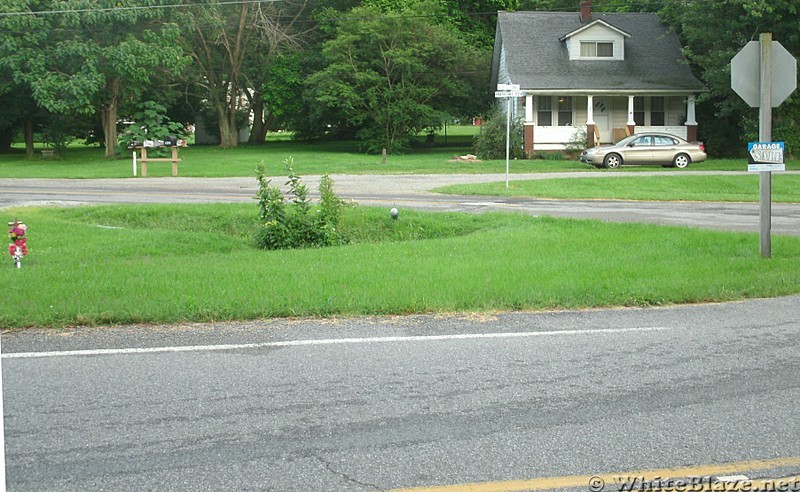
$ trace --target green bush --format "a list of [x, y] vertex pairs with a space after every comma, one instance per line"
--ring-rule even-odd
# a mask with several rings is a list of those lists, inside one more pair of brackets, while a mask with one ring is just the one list
[[569, 142], [566, 145], [566, 150], [570, 155], [576, 156], [580, 154], [587, 146], [587, 129], [585, 126], [575, 128]]
[[346, 203], [333, 192], [333, 182], [329, 175], [324, 175], [321, 179], [319, 190], [321, 195], [319, 207], [313, 207], [308, 197], [308, 189], [293, 169], [293, 160], [290, 156], [284, 162], [289, 178], [286, 184], [290, 186], [291, 201], [288, 205], [280, 189], [271, 185], [271, 180], [267, 179], [265, 166], [261, 163], [256, 170], [259, 186], [256, 198], [259, 202], [259, 217], [261, 226], [256, 236], [257, 245], [262, 248], [271, 250], [329, 246], [344, 244], [348, 242], [340, 232], [341, 212]]
[[558, 150], [556, 151], [536, 151], [534, 157], [536, 159], [554, 161], [560, 161], [567, 160], [567, 156], [562, 151]]
[[[495, 108], [489, 115], [487, 119], [481, 127], [480, 133], [475, 137], [474, 144], [474, 150], [476, 155], [482, 159], [505, 159], [506, 154], [507, 119], [505, 114]], [[523, 145], [523, 123], [521, 118], [511, 118], [509, 153], [511, 159], [524, 158]]]
[[134, 122], [126, 127], [119, 137], [119, 144], [123, 147], [129, 147], [133, 141], [140, 144], [146, 140], [156, 140], [163, 139], [168, 136], [173, 136], [183, 139], [186, 137], [186, 131], [184, 127], [181, 123], [171, 121], [166, 114], [166, 107], [154, 101], [145, 101], [139, 105], [137, 112], [134, 115]]

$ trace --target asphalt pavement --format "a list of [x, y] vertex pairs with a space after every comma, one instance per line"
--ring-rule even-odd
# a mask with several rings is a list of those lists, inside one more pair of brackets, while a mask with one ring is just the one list
[[687, 466], [715, 475], [733, 470], [751, 477], [781, 477], [800, 473], [800, 437], [796, 396], [800, 383], [797, 339], [800, 334], [800, 297], [734, 303], [641, 309], [311, 320], [279, 320], [201, 325], [116, 327], [15, 332], [3, 335], [7, 475], [10, 491], [163, 490], [387, 491], [407, 487], [444, 487], [424, 490], [592, 490], [584, 477]]

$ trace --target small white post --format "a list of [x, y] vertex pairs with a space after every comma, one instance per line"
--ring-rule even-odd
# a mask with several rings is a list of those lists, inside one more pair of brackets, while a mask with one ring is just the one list
[[136, 152], [134, 149], [133, 154], [133, 161], [132, 159], [133, 165], [133, 176], [136, 177], [137, 175], [137, 159]]

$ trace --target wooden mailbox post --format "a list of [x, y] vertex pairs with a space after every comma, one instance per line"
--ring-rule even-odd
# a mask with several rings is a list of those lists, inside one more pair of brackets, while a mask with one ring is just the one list
[[172, 153], [170, 158], [154, 158], [146, 156], [148, 148], [152, 149], [169, 148], [165, 146], [161, 147], [152, 147], [136, 146], [136, 149], [140, 150], [139, 162], [141, 162], [141, 173], [143, 177], [147, 177], [147, 162], [153, 162], [157, 161], [168, 162], [166, 161], [172, 162], [172, 176], [175, 177], [178, 175], [178, 164], [181, 160], [178, 156], [180, 145], [174, 145], [169, 147]]

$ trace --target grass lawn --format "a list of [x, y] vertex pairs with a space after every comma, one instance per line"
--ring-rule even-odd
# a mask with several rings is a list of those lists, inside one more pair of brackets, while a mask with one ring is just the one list
[[758, 235], [645, 225], [542, 218], [510, 214], [435, 214], [403, 210], [400, 220], [392, 221], [385, 210], [360, 207], [348, 210], [343, 228], [355, 237], [350, 245], [332, 248], [285, 251], [256, 250], [251, 239], [257, 209], [254, 204], [160, 205], [8, 209], [7, 215], [23, 218], [28, 225], [30, 253], [19, 270], [14, 268], [8, 255], [0, 271], [0, 281], [8, 288], [10, 301], [0, 305], [0, 328], [94, 324], [208, 321], [294, 316], [346, 316], [351, 315], [633, 306], [729, 300], [800, 293], [800, 237], [773, 237], [773, 259], [765, 260], [758, 255]]
[[[279, 175], [283, 172], [282, 161], [291, 155], [295, 162], [295, 169], [300, 175], [331, 174], [378, 174], [505, 173], [505, 160], [491, 160], [479, 163], [450, 162], [454, 156], [470, 153], [472, 137], [477, 127], [448, 127], [448, 139], [441, 134], [436, 137], [435, 145], [420, 144], [406, 154], [389, 156], [385, 165], [380, 155], [371, 155], [360, 152], [355, 142], [304, 143], [286, 140], [285, 136], [272, 138], [263, 146], [242, 145], [236, 148], [225, 149], [214, 146], [190, 146], [180, 151], [179, 175], [187, 177], [240, 177], [253, 176], [256, 165], [263, 161], [272, 174]], [[131, 153], [125, 150], [119, 159], [105, 160], [101, 148], [72, 145], [59, 159], [26, 158], [24, 149], [17, 147], [11, 154], [0, 154], [0, 178], [117, 178], [132, 177]], [[583, 171], [596, 171], [593, 167], [574, 160], [536, 160], [514, 160], [509, 165], [512, 173]], [[742, 160], [712, 160], [689, 166], [695, 170], [746, 170], [746, 162]], [[171, 165], [167, 162], [148, 163], [148, 176], [171, 176]], [[655, 167], [632, 167], [608, 172], [662, 171], [670, 174], [677, 171]], [[800, 169], [800, 162], [787, 162], [787, 169]]]
[[[605, 199], [663, 201], [706, 201], [759, 202], [759, 178], [756, 173], [744, 174], [739, 176], [723, 175], [697, 176], [683, 176], [676, 173], [665, 176], [630, 176], [607, 178], [552, 179], [513, 181], [509, 183], [509, 188], [505, 188], [505, 182], [447, 186], [435, 190], [442, 193], [472, 195], [528, 197], [564, 199]], [[773, 173], [772, 180], [772, 202], [793, 203], [800, 203], [800, 175]]]

